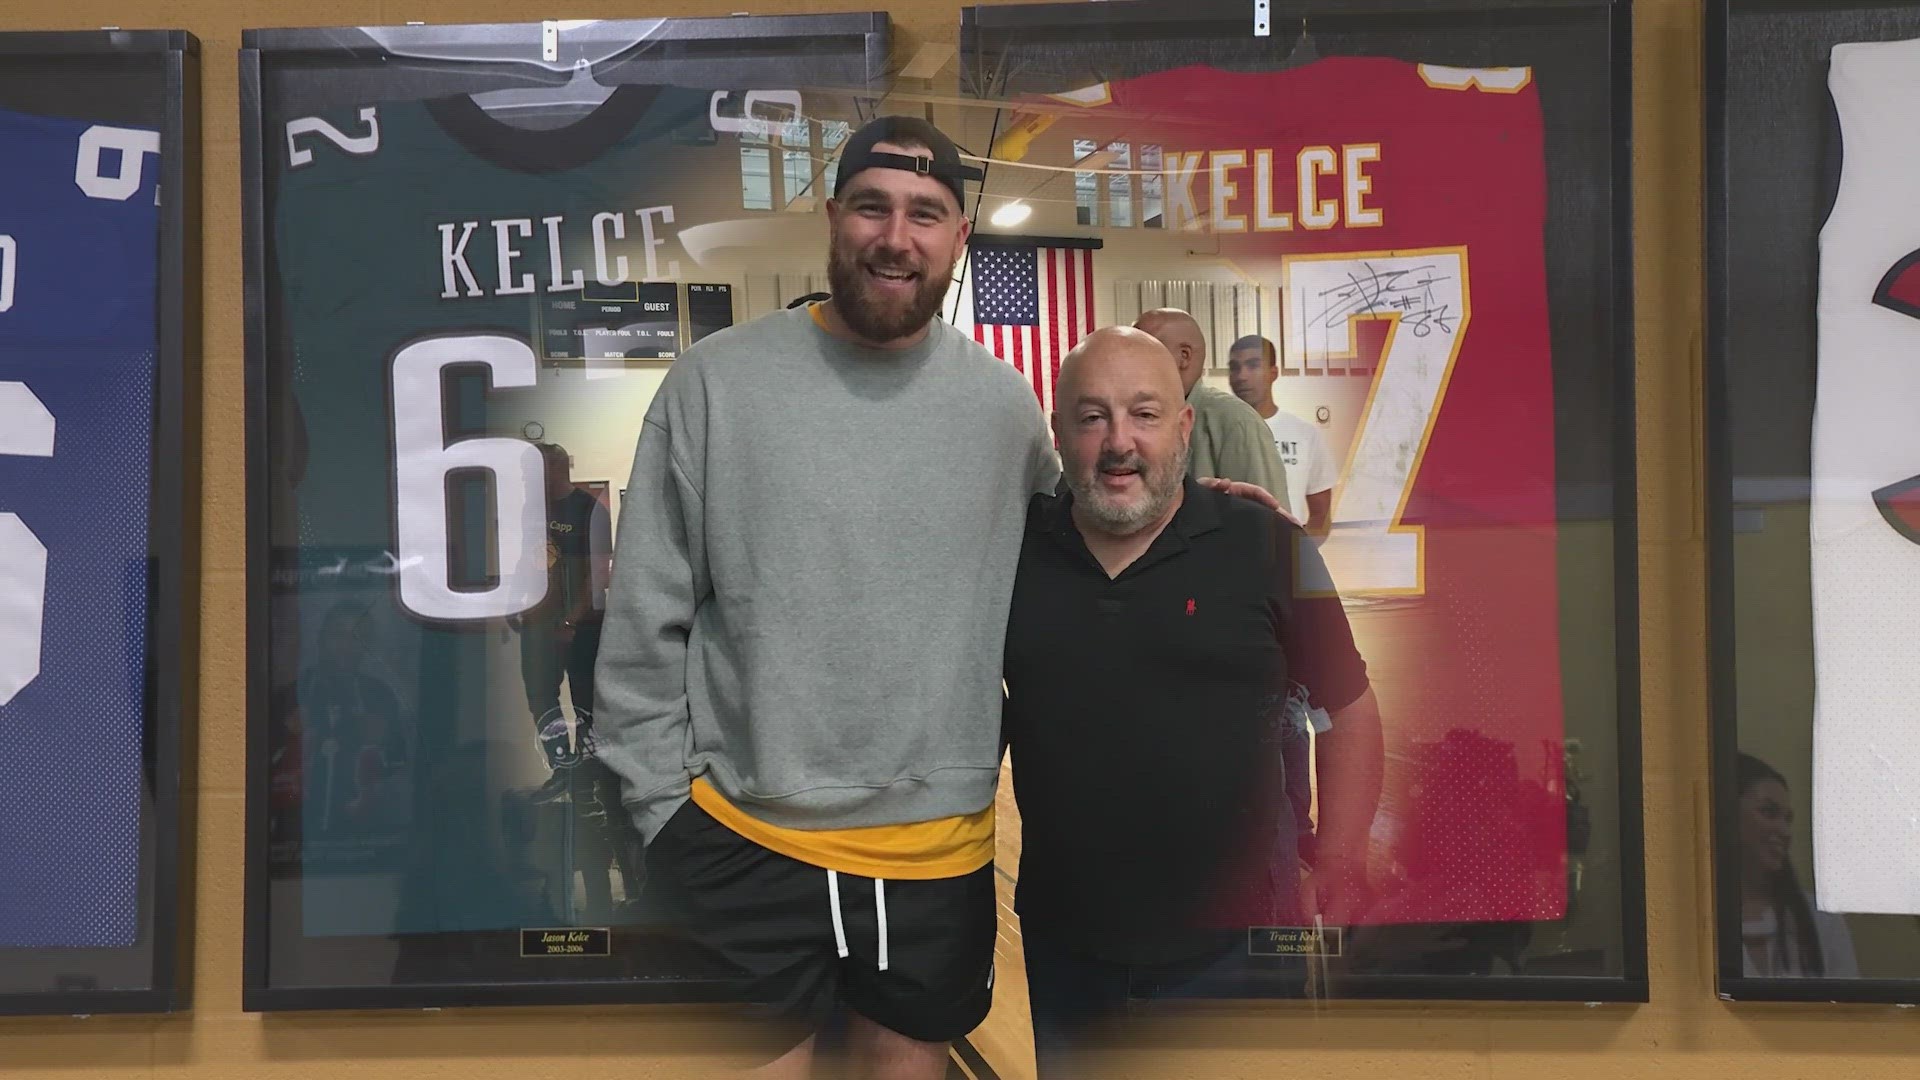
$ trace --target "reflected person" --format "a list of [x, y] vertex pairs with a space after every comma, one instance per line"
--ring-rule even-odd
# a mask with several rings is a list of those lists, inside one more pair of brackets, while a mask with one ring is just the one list
[[369, 604], [345, 599], [329, 609], [320, 624], [314, 665], [301, 677], [305, 803], [304, 826], [308, 839], [373, 839], [406, 824], [405, 774], [408, 740], [397, 695], [366, 663], [376, 635]]
[[1317, 425], [1278, 408], [1272, 390], [1279, 374], [1275, 343], [1257, 334], [1235, 340], [1229, 351], [1229, 379], [1233, 394], [1255, 410], [1271, 432], [1286, 478], [1292, 516], [1314, 536], [1323, 536], [1329, 531], [1332, 495], [1338, 468]]
[[1842, 915], [1815, 910], [1792, 865], [1791, 854], [1793, 811], [1785, 776], [1758, 758], [1743, 752], [1737, 758], [1741, 868], [1741, 916], [1744, 975], [1756, 978], [1858, 978], [1859, 969], [1848, 929]]
[[[557, 876], [560, 914], [570, 919], [610, 920], [615, 912], [608, 867], [619, 868], [624, 901], [631, 907], [642, 887], [641, 843], [621, 807], [618, 778], [596, 758], [593, 714], [594, 678], [612, 562], [611, 518], [608, 508], [595, 495], [573, 483], [570, 453], [555, 443], [539, 443], [545, 476], [547, 597], [539, 606], [510, 620], [520, 635], [523, 685], [539, 745], [551, 773], [532, 801], [566, 806], [568, 813]], [[571, 884], [576, 871], [584, 884], [586, 911], [573, 911]], [[562, 706], [561, 695], [563, 677], [572, 713]]]
[[[541, 443], [546, 495], [545, 561], [549, 580], [545, 599], [537, 606], [508, 620], [520, 635], [522, 681], [537, 736], [552, 774], [540, 792], [543, 800], [562, 798], [568, 787], [567, 771], [577, 762], [592, 726], [595, 664], [599, 648], [612, 556], [610, 513], [601, 501], [572, 482], [570, 454], [555, 443]], [[570, 719], [560, 703], [563, 676], [574, 713]]]

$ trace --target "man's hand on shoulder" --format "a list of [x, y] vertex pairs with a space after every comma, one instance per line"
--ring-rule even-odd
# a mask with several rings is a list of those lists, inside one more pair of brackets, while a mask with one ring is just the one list
[[1215, 477], [1198, 478], [1198, 483], [1212, 490], [1225, 493], [1235, 497], [1244, 498], [1254, 501], [1278, 513], [1289, 521], [1297, 525], [1301, 524], [1286, 508], [1282, 507], [1277, 499], [1266, 489], [1254, 484]]

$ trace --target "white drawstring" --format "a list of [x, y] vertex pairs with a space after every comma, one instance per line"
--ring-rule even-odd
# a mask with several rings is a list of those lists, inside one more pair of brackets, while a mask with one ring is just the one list
[[846, 958], [849, 954], [841, 911], [841, 906], [838, 890], [837, 873], [829, 868], [827, 872], [827, 880], [830, 902], [831, 919], [839, 958]]
[[887, 924], [887, 915], [883, 879], [876, 878], [874, 882], [875, 900], [878, 929], [878, 970], [885, 971], [889, 966]]

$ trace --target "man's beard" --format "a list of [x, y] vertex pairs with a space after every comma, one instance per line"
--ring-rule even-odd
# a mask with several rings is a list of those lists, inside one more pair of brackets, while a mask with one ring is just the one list
[[920, 280], [911, 296], [898, 299], [875, 296], [859, 256], [846, 252], [836, 245], [830, 249], [828, 269], [832, 300], [838, 313], [854, 333], [868, 342], [885, 343], [913, 334], [927, 326], [938, 313], [952, 275], [952, 262], [939, 274], [932, 273], [932, 267], [912, 265], [905, 261], [872, 260], [879, 269], [919, 272]]
[[[1067, 481], [1081, 512], [1102, 532], [1112, 536], [1129, 536], [1161, 519], [1176, 498], [1184, 481], [1189, 458], [1189, 448], [1183, 443], [1158, 464], [1150, 464], [1138, 454], [1123, 455], [1102, 453], [1089, 472], [1068, 474]], [[1137, 470], [1145, 488], [1144, 496], [1131, 504], [1122, 504], [1099, 488], [1098, 475], [1107, 468], [1133, 468]]]

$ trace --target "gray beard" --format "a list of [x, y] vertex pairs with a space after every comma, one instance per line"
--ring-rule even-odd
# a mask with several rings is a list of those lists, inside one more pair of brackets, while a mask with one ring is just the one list
[[1189, 460], [1189, 448], [1183, 444], [1166, 463], [1164, 473], [1157, 469], [1142, 474], [1147, 484], [1146, 497], [1131, 506], [1122, 506], [1109, 501], [1105, 493], [1099, 490], [1091, 472], [1084, 481], [1075, 476], [1068, 476], [1068, 485], [1082, 514], [1102, 533], [1116, 537], [1131, 536], [1161, 518], [1172, 504], [1183, 484]]

